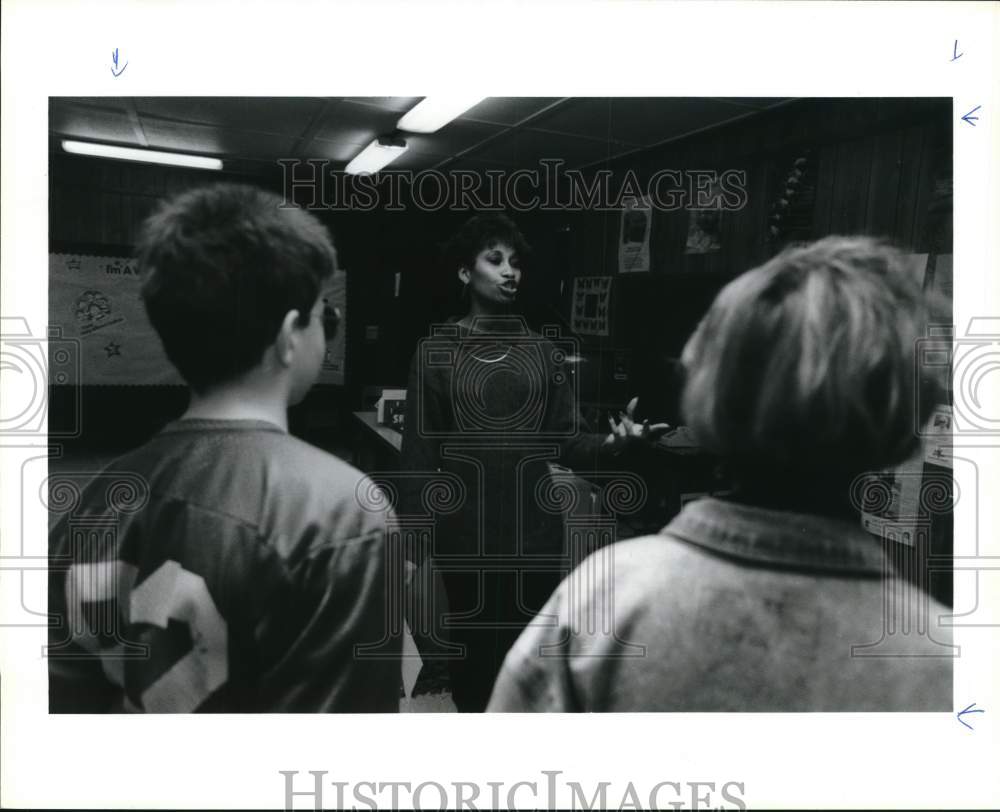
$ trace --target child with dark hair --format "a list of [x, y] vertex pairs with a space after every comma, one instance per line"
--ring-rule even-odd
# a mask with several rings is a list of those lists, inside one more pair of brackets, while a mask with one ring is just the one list
[[[146, 309], [168, 356], [192, 389], [189, 410], [140, 448], [117, 460], [81, 494], [79, 507], [53, 530], [50, 541], [50, 610], [58, 622], [50, 632], [50, 711], [55, 712], [212, 712], [397, 711], [400, 680], [398, 641], [391, 639], [386, 568], [393, 565], [384, 519], [359, 507], [355, 494], [370, 487], [362, 473], [288, 434], [286, 409], [303, 398], [315, 380], [337, 321], [322, 295], [336, 268], [336, 252], [323, 226], [306, 212], [284, 206], [279, 197], [248, 186], [221, 184], [191, 191], [165, 203], [146, 223], [138, 248]], [[116, 494], [124, 480], [133, 489], [126, 505]], [[379, 656], [364, 657], [365, 645]]]

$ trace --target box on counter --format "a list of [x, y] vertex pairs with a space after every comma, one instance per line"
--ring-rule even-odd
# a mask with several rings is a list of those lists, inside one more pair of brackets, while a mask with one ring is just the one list
[[385, 389], [376, 403], [377, 423], [402, 432], [404, 427], [407, 389]]

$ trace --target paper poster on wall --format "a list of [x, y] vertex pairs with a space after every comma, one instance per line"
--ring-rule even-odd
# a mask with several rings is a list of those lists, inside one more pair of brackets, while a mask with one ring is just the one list
[[571, 320], [571, 329], [579, 335], [590, 335], [605, 336], [609, 335], [610, 311], [611, 277], [576, 277], [574, 281]]
[[648, 197], [626, 199], [623, 206], [619, 242], [619, 263], [619, 273], [646, 272], [650, 271], [650, 239], [652, 227], [652, 208]]
[[347, 322], [346, 293], [346, 273], [341, 269], [337, 270], [329, 286], [325, 295], [327, 306], [336, 307], [340, 314], [340, 323], [334, 340], [328, 343], [320, 374], [316, 383], [325, 384], [345, 385], [345, 369]]
[[685, 254], [703, 254], [717, 252], [721, 247], [721, 211], [715, 208], [710, 209], [689, 209], [689, 216], [688, 231], [685, 249]]
[[918, 526], [925, 523], [921, 518], [920, 496], [923, 480], [924, 456], [921, 452], [894, 469], [873, 473], [863, 489], [870, 503], [867, 510], [862, 510], [861, 518], [864, 529], [880, 537], [893, 539], [909, 546], [915, 546], [918, 533]]
[[952, 438], [952, 411], [950, 406], [944, 405], [936, 408], [928, 425], [924, 430], [924, 461], [931, 464], [949, 468], [953, 467]]
[[935, 264], [931, 289], [950, 299], [953, 297], [953, 254], [940, 254], [935, 257]]
[[926, 287], [931, 278], [928, 275], [928, 259], [929, 255], [926, 253], [914, 253], [907, 255], [913, 269], [913, 272], [916, 273], [921, 285]]
[[141, 282], [135, 260], [131, 258], [58, 253], [49, 255], [49, 325], [59, 329], [63, 337], [79, 342], [81, 383], [85, 385], [183, 385], [182, 380], [167, 359], [157, 335], [150, 324], [140, 297]]
[[629, 378], [629, 372], [631, 364], [631, 354], [629, 350], [616, 350], [613, 357], [613, 379], [616, 381], [627, 381]]

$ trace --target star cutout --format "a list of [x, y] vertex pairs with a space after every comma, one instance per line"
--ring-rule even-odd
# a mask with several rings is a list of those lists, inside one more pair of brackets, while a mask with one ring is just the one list
[[106, 353], [108, 358], [121, 355], [121, 351], [120, 344], [113, 340], [103, 347]]

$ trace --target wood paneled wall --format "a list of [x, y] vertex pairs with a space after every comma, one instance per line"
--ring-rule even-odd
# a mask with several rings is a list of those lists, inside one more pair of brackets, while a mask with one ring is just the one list
[[51, 250], [68, 250], [67, 246], [78, 245], [109, 249], [131, 249], [137, 237], [140, 225], [162, 199], [191, 187], [221, 180], [229, 180], [253, 183], [281, 192], [280, 178], [269, 176], [254, 177], [239, 173], [217, 172], [105, 160], [51, 153], [49, 170], [49, 240]]
[[[951, 99], [807, 99], [672, 143], [649, 149], [606, 166], [619, 176], [631, 168], [642, 184], [658, 169], [741, 169], [747, 173], [747, 205], [740, 211], [723, 213], [720, 251], [707, 254], [685, 254], [688, 211], [655, 212], [651, 237], [651, 273], [616, 277], [611, 337], [587, 341], [595, 398], [615, 404], [627, 396], [651, 354], [676, 354], [717, 291], [733, 276], [765, 260], [781, 247], [768, 237], [769, 214], [781, 191], [790, 161], [807, 150], [816, 189], [807, 239], [834, 233], [876, 233], [918, 253], [951, 251]], [[439, 247], [469, 212], [321, 212], [334, 235], [349, 278], [348, 359], [348, 399], [353, 402], [366, 384], [402, 384], [416, 341], [432, 321], [453, 313], [457, 306], [455, 276], [440, 267]], [[281, 176], [207, 172], [75, 157], [53, 150], [50, 160], [50, 243], [53, 250], [130, 251], [142, 221], [161, 198], [193, 185], [223, 178], [250, 182], [281, 192]], [[537, 259], [524, 291], [538, 318], [567, 318], [574, 275], [617, 275], [619, 212], [569, 211], [546, 213], [513, 214], [534, 246]], [[613, 382], [613, 354], [624, 350], [631, 361], [631, 380]], [[394, 298], [394, 275], [402, 273], [401, 297]], [[379, 327], [378, 339], [368, 339], [368, 326]]]
[[[806, 155], [815, 194], [803, 239], [815, 239], [832, 234], [865, 234], [887, 238], [908, 252], [950, 253], [952, 249], [952, 156], [950, 99], [830, 99], [800, 101], [704, 134], [652, 149], [608, 166], [619, 179], [630, 169], [644, 186], [654, 172], [664, 169], [745, 170], [747, 199], [744, 209], [722, 213], [720, 251], [704, 254], [685, 254], [688, 211], [654, 211], [651, 238], [651, 273], [618, 275], [619, 212], [575, 212], [569, 215], [571, 275], [615, 275], [611, 336], [585, 339], [598, 381], [603, 381], [599, 400], [617, 404], [634, 386], [633, 381], [612, 382], [612, 357], [626, 351], [635, 377], [649, 357], [662, 353], [675, 356], [718, 290], [735, 276], [773, 256], [783, 245], [769, 236], [769, 218], [784, 188], [787, 171], [797, 156]], [[561, 304], [568, 313], [568, 295]]]

